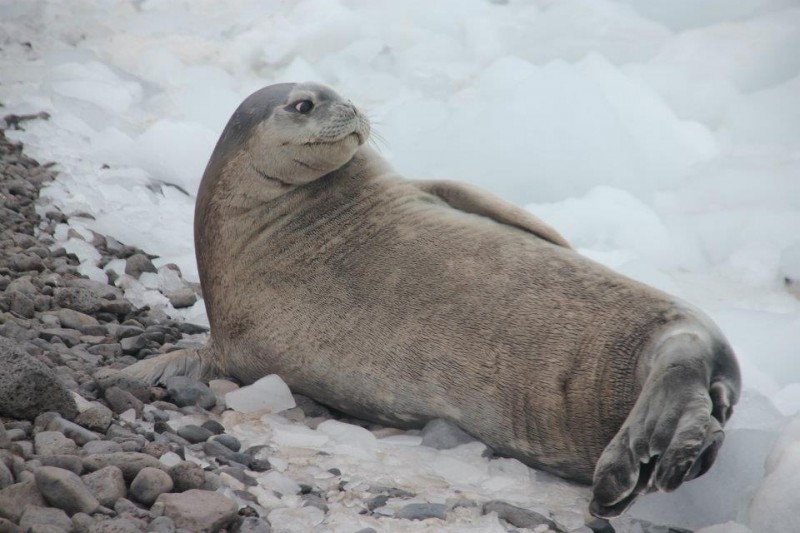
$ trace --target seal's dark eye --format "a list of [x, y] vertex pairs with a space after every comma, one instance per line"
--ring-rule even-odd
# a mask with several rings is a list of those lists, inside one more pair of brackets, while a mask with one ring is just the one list
[[293, 104], [294, 109], [298, 112], [304, 114], [309, 112], [313, 109], [314, 105], [310, 100], [301, 100]]

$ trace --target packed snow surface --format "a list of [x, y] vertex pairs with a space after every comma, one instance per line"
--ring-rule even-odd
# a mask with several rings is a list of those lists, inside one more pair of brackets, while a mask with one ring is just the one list
[[[796, 414], [800, 408], [800, 56], [800, 5], [794, 0], [562, 0], [558, 1], [416, 0], [381, 2], [370, 0], [136, 0], [25, 1], [0, 3], [0, 100], [8, 113], [50, 112], [51, 120], [30, 122], [16, 135], [36, 158], [59, 162], [60, 178], [44, 192], [45, 199], [73, 217], [60, 231], [61, 244], [81, 258], [84, 274], [105, 281], [96, 251], [88, 243], [92, 230], [159, 255], [158, 265], [176, 263], [188, 279], [197, 280], [191, 228], [194, 196], [208, 156], [229, 115], [248, 93], [274, 82], [315, 80], [331, 84], [366, 110], [380, 136], [378, 147], [399, 173], [414, 178], [448, 178], [472, 182], [533, 211], [560, 230], [579, 251], [619, 271], [684, 298], [708, 312], [727, 335], [741, 359], [746, 391], [731, 423], [718, 465], [706, 476], [671, 494], [648, 495], [630, 511], [633, 516], [693, 528], [722, 523], [709, 531], [787, 531], [800, 522], [796, 497], [800, 475], [800, 442]], [[378, 438], [334, 423], [303, 433], [270, 417], [260, 426], [280, 443], [322, 450], [347, 460], [366, 479], [379, 473], [443, 501], [465, 487], [477, 495], [552, 511], [572, 523], [587, 499], [587, 490], [548, 478], [511, 461], [489, 462], [473, 449], [440, 452], [419, 446], [413, 434]], [[197, 322], [205, 319], [201, 301], [188, 311], [174, 311], [155, 289], [170, 285], [169, 268], [147, 280], [126, 280], [129, 296]], [[299, 510], [279, 519], [334, 530], [315, 510]], [[499, 531], [499, 525], [485, 517], [471, 525], [451, 525], [454, 531]]]

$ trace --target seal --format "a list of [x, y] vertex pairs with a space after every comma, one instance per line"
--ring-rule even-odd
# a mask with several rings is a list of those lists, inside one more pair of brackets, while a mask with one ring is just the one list
[[357, 417], [403, 427], [417, 427], [434, 418], [448, 419], [499, 452], [568, 479], [594, 484], [590, 511], [599, 518], [621, 514], [639, 495], [651, 490], [670, 491], [709, 469], [724, 438], [722, 429], [740, 394], [740, 374], [735, 355], [716, 326], [699, 311], [673, 297], [629, 279], [576, 253], [556, 231], [528, 212], [477, 189], [455, 182], [406, 180], [396, 175], [368, 144], [369, 120], [351, 103], [326, 86], [312, 83], [270, 85], [247, 98], [233, 114], [212, 154], [197, 195], [194, 236], [200, 277], [212, 333], [205, 347], [174, 352], [134, 364], [124, 372], [154, 384], [178, 373], [199, 378], [230, 376], [247, 383], [275, 372], [294, 390]]

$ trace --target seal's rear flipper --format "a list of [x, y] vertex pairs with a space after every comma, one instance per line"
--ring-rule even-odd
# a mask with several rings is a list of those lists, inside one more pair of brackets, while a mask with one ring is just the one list
[[413, 183], [422, 190], [439, 198], [453, 208], [464, 212], [482, 216], [495, 220], [499, 223], [515, 227], [558, 245], [566, 248], [570, 248], [569, 242], [553, 228], [528, 211], [501, 199], [476, 187], [454, 181], [438, 180], [416, 181]]
[[123, 374], [152, 385], [165, 384], [168, 378], [174, 376], [185, 376], [200, 380], [214, 377], [205, 364], [200, 352], [207, 348], [188, 348], [171, 352], [164, 355], [138, 362], [120, 371]]

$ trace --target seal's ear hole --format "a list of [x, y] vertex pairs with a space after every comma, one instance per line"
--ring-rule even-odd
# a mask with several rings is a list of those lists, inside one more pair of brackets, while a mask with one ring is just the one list
[[291, 104], [291, 107], [296, 111], [302, 114], [307, 114], [313, 109], [314, 105], [311, 100], [301, 100]]

